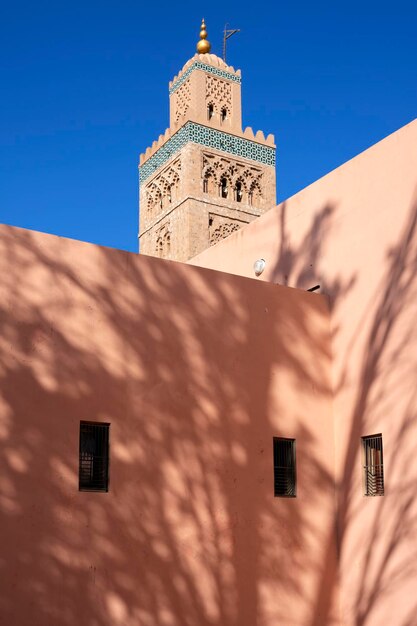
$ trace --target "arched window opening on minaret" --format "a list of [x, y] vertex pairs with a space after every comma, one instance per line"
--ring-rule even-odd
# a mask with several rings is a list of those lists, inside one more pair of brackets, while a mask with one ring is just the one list
[[203, 180], [203, 192], [206, 193], [213, 195], [215, 192], [216, 183], [212, 172], [210, 170], [205, 172]]
[[221, 113], [220, 118], [222, 123], [224, 123], [227, 119], [227, 109], [228, 108], [224, 107], [221, 109]]
[[259, 206], [259, 204], [261, 196], [261, 191], [258, 185], [256, 183], [251, 186], [248, 196], [248, 200], [250, 205], [257, 207]]
[[208, 116], [208, 120], [211, 120], [214, 116], [214, 106], [211, 102], [208, 106], [207, 112]]
[[228, 196], [228, 183], [227, 178], [223, 177], [220, 182], [220, 196], [223, 198], [227, 198]]
[[242, 202], [243, 198], [243, 188], [241, 180], [236, 182], [235, 193], [235, 200], [238, 202]]

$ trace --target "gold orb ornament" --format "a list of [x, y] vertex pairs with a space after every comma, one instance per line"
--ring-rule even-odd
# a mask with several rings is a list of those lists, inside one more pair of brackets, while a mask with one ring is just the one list
[[200, 35], [200, 40], [197, 44], [197, 52], [200, 54], [204, 54], [209, 53], [211, 49], [211, 45], [209, 41], [207, 39], [207, 34], [205, 22], [203, 17], [201, 26]]

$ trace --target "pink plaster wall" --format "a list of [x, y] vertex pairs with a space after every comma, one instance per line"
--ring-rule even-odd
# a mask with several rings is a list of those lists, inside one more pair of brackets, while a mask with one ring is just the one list
[[[194, 267], [3, 226], [0, 230], [0, 374], [0, 623], [9, 626], [255, 626], [301, 626], [338, 625], [336, 607], [330, 608], [336, 574], [333, 471], [334, 465], [330, 382], [329, 316], [325, 297]], [[110, 493], [78, 492], [78, 444], [80, 420], [110, 421]], [[296, 437], [298, 457], [298, 498], [273, 498], [272, 436]]]
[[[294, 196], [220, 244], [191, 260], [195, 264], [253, 278], [252, 264], [257, 258], [264, 257], [268, 265], [260, 280], [305, 288], [321, 284], [331, 303], [336, 470], [336, 483], [338, 502], [337, 531], [338, 539], [341, 615], [343, 626], [415, 626], [417, 622], [417, 468], [417, 323], [417, 121], [414, 121]], [[385, 497], [365, 499], [362, 495], [360, 436], [383, 434], [385, 462]], [[323, 574], [322, 588], [329, 583]]]

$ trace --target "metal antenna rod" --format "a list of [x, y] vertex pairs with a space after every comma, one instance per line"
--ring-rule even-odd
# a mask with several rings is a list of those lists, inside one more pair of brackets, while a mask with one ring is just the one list
[[226, 23], [224, 28], [223, 39], [223, 59], [226, 63], [226, 45], [227, 39], [228, 39], [233, 35], [241, 31], [239, 30], [241, 29], [229, 29], [227, 28], [228, 24]]

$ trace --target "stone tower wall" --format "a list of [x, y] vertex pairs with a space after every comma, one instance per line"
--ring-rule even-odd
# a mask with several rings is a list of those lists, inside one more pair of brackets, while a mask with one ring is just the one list
[[275, 148], [272, 135], [265, 138], [261, 130], [254, 134], [251, 128], [241, 131], [241, 74], [213, 55], [205, 54], [193, 57], [170, 84], [170, 127], [140, 158], [140, 253], [184, 262], [239, 229], [275, 205], [276, 201], [275, 178]]
[[[275, 204], [275, 172], [274, 168], [205, 148], [189, 142], [185, 147], [141, 186], [140, 253], [182, 261], [189, 259], [252, 221]], [[227, 197], [222, 197], [221, 182], [225, 178], [227, 182]], [[240, 202], [236, 196], [238, 183], [240, 183]]]
[[[196, 69], [170, 94], [170, 128], [174, 130], [190, 120], [229, 132], [241, 133], [242, 126], [241, 111], [241, 87], [240, 82], [233, 81], [221, 76]], [[213, 107], [212, 114], [209, 115], [209, 105]], [[222, 119], [222, 111], [226, 111], [226, 118]]]

